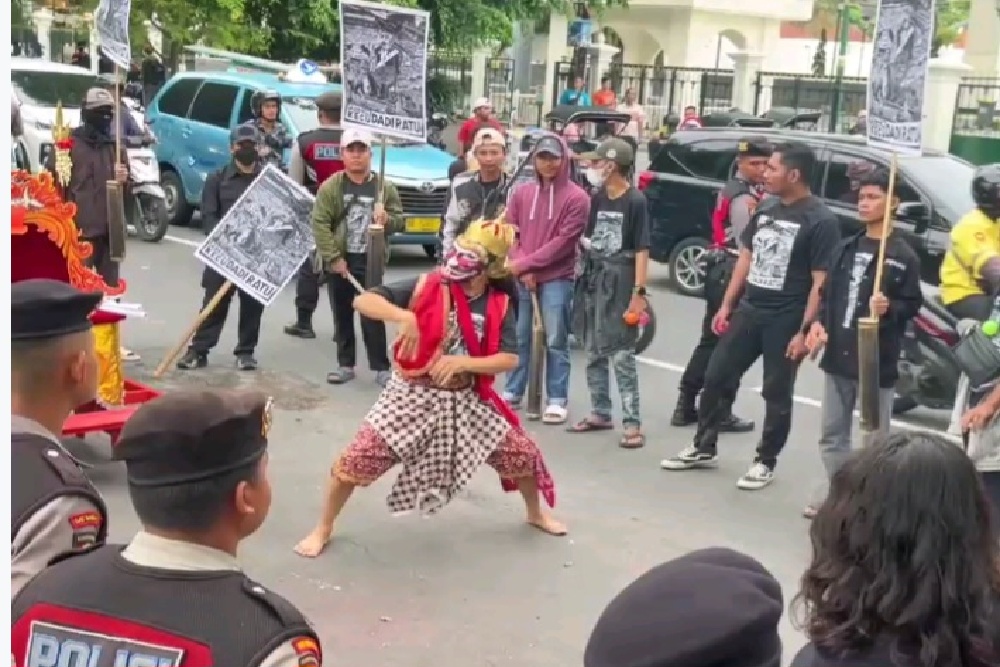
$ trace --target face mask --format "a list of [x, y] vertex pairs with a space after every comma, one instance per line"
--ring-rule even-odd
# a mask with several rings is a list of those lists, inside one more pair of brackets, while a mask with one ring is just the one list
[[586, 178], [591, 185], [595, 187], [601, 187], [604, 183], [606, 179], [606, 176], [603, 169], [599, 168], [588, 168], [586, 171]]
[[442, 274], [448, 279], [455, 282], [463, 282], [474, 278], [483, 272], [486, 268], [485, 264], [474, 251], [455, 246], [445, 257], [442, 268]]
[[84, 122], [100, 132], [105, 134], [109, 133], [113, 119], [113, 113], [109, 110], [100, 109], [98, 110], [89, 110], [84, 112], [83, 117]]
[[233, 153], [234, 159], [241, 164], [246, 165], [250, 165], [256, 162], [258, 155], [255, 147], [250, 146], [248, 147], [240, 147]]

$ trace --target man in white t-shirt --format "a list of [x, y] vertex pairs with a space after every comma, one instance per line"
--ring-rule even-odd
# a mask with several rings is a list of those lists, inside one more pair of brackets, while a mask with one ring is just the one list
[[635, 91], [631, 88], [626, 90], [623, 102], [618, 105], [618, 111], [631, 115], [631, 120], [625, 124], [620, 134], [634, 139], [637, 145], [642, 141], [645, 123], [645, 112], [644, 107], [637, 102]]

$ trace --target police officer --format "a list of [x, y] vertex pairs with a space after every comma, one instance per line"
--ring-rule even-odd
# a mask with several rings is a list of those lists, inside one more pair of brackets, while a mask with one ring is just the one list
[[244, 123], [257, 129], [259, 138], [258, 149], [259, 154], [264, 164], [272, 164], [280, 169], [284, 168], [283, 157], [284, 151], [292, 146], [292, 141], [286, 128], [280, 120], [281, 104], [281, 95], [274, 90], [256, 91], [251, 98], [251, 108], [254, 118]]
[[96, 398], [98, 382], [98, 366], [89, 316], [101, 301], [101, 293], [84, 293], [61, 281], [39, 279], [16, 282], [11, 286], [12, 384], [11, 464], [12, 468], [12, 591], [14, 595], [33, 577], [57, 559], [104, 542], [107, 528], [107, 513], [104, 501], [71, 456], [62, 448], [58, 435], [73, 409]]
[[[197, 329], [186, 352], [176, 365], [180, 371], [206, 367], [208, 354], [219, 341], [234, 293], [238, 294], [240, 305], [237, 346], [234, 350], [238, 370], [252, 371], [258, 367], [254, 352], [258, 342], [264, 305], [243, 291], [232, 287]], [[203, 187], [201, 209], [202, 225], [209, 234], [260, 173], [262, 166], [258, 150], [260, 139], [259, 132], [251, 125], [243, 124], [231, 131], [231, 151], [233, 159], [229, 165], [209, 175]], [[213, 299], [216, 293], [227, 282], [220, 274], [206, 266], [203, 272], [201, 285], [205, 290], [203, 308]]]
[[[340, 126], [341, 98], [340, 93], [328, 92], [316, 97], [318, 127], [300, 135], [292, 146], [289, 176], [297, 182], [305, 186], [315, 195], [320, 185], [331, 176], [345, 168], [340, 152], [341, 130]], [[297, 278], [295, 304], [297, 321], [284, 327], [285, 334], [302, 338], [315, 338], [312, 320], [319, 298], [319, 290], [323, 273], [316, 268], [314, 259], [310, 258], [301, 267]]]
[[[18, 664], [52, 664], [72, 646], [81, 663], [93, 664], [96, 655], [109, 656], [127, 650], [130, 664], [235, 667], [321, 666], [321, 643], [305, 617], [283, 598], [247, 577], [236, 559], [240, 543], [262, 526], [271, 505], [267, 446], [272, 417], [269, 397], [246, 390], [188, 390], [173, 392], [144, 404], [126, 424], [115, 455], [125, 462], [129, 494], [143, 529], [126, 545], [108, 545], [55, 565], [32, 581], [12, 601], [12, 652]], [[32, 662], [28, 656], [49, 656], [49, 661]]]
[[[706, 311], [702, 326], [702, 333], [680, 380], [679, 396], [671, 421], [672, 426], [682, 427], [697, 423], [698, 415], [696, 400], [704, 385], [705, 374], [712, 354], [718, 342], [718, 336], [712, 331], [712, 321], [721, 304], [736, 260], [730, 249], [740, 248], [740, 237], [764, 193], [763, 188], [764, 171], [772, 149], [764, 137], [747, 137], [738, 143], [737, 172], [724, 186], [718, 196], [711, 222], [714, 248], [706, 253], [705, 262], [706, 269], [705, 286]], [[737, 433], [752, 431], [755, 425], [753, 421], [742, 419], [729, 412], [719, 426], [719, 431]], [[733, 396], [738, 392], [740, 378], [734, 378]]]

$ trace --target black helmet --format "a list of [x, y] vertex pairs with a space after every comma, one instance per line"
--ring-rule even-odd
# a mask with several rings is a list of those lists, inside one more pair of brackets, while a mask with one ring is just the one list
[[281, 109], [281, 96], [276, 90], [267, 90], [254, 92], [251, 98], [251, 110], [255, 118], [261, 118], [261, 110], [264, 102], [273, 101], [277, 103], [279, 117]]
[[975, 171], [972, 182], [972, 195], [978, 209], [995, 221], [1000, 219], [1000, 163], [979, 166]]

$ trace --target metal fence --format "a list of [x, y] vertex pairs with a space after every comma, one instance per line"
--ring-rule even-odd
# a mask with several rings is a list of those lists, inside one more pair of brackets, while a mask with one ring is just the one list
[[437, 52], [429, 55], [427, 65], [428, 87], [432, 105], [436, 111], [451, 113], [458, 109], [467, 108], [473, 95], [472, 86], [472, 60], [469, 55]]
[[866, 108], [868, 79], [859, 77], [842, 77], [840, 84], [840, 117], [834, 120], [831, 115], [838, 84], [835, 77], [822, 77], [775, 72], [759, 72], [756, 78], [753, 114], [758, 115], [777, 108], [790, 109], [798, 113], [819, 111], [823, 114], [817, 128], [823, 131], [846, 132], [856, 123], [859, 112]]
[[[49, 33], [47, 43], [43, 43], [37, 30], [29, 26], [11, 26], [11, 54], [15, 57], [23, 57], [43, 59], [49, 61], [70, 64], [77, 43], [89, 44], [90, 36], [90, 27], [77, 29], [53, 27]], [[91, 53], [91, 58], [96, 58], [95, 54]]]
[[956, 100], [953, 133], [957, 134], [1000, 138], [1000, 78], [965, 78], [959, 86]]
[[510, 58], [490, 58], [486, 63], [484, 96], [489, 99], [497, 117], [504, 119], [510, 118], [514, 110], [514, 73], [515, 61]]

